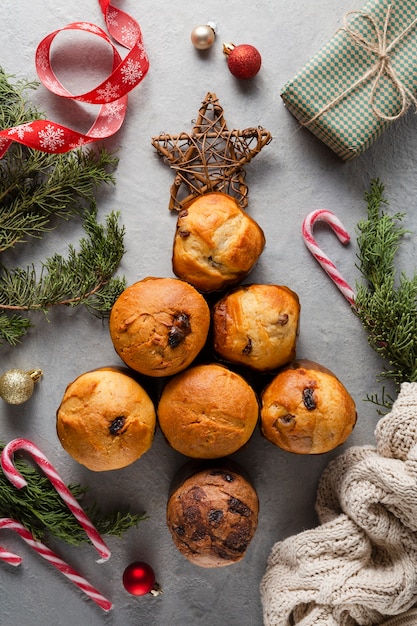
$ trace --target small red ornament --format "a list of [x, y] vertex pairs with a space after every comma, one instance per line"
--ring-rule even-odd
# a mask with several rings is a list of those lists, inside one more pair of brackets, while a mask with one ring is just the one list
[[240, 79], [249, 79], [254, 77], [259, 71], [261, 67], [262, 59], [260, 53], [254, 46], [247, 44], [243, 44], [236, 46], [232, 43], [223, 44], [223, 51], [227, 57], [228, 68], [234, 76]]
[[162, 592], [158, 584], [155, 580], [155, 573], [151, 566], [147, 563], [137, 561], [139, 562], [134, 562], [127, 566], [123, 574], [123, 584], [126, 590], [131, 594], [137, 596], [145, 595], [149, 593], [155, 596], [160, 594]]

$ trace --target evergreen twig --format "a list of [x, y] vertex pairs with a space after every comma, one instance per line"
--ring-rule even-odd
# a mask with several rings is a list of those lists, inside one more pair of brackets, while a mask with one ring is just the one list
[[[113, 212], [106, 219], [105, 228], [97, 222], [96, 192], [102, 184], [115, 184], [113, 172], [118, 160], [105, 150], [79, 149], [63, 154], [50, 154], [35, 150], [14, 142], [0, 161], [0, 253], [35, 238], [39, 238], [56, 226], [56, 218], [69, 219], [76, 215], [83, 215], [86, 238], [81, 239], [79, 252], [70, 244], [67, 259], [58, 254], [43, 261], [39, 277], [33, 265], [27, 268], [9, 268], [0, 263], [0, 344], [6, 342], [12, 345], [17, 344], [33, 324], [21, 313], [39, 309], [46, 313], [50, 307], [61, 304], [72, 306], [83, 304], [94, 314], [107, 315], [114, 301], [125, 287], [125, 280], [113, 277], [124, 252], [124, 228], [118, 225], [118, 214]], [[9, 128], [44, 117], [26, 98], [24, 92], [37, 84], [18, 80], [14, 85], [0, 68], [0, 128]]]
[[[403, 381], [413, 382], [417, 381], [417, 273], [410, 277], [403, 272], [398, 272], [395, 266], [397, 252], [404, 236], [409, 232], [401, 226], [404, 213], [389, 214], [382, 209], [387, 203], [384, 194], [384, 185], [377, 179], [372, 182], [370, 190], [364, 195], [368, 205], [367, 219], [358, 223], [358, 267], [364, 281], [357, 285], [355, 304], [356, 311], [368, 336], [368, 341], [373, 350], [383, 358], [386, 364], [378, 379], [393, 381], [397, 389]], [[384, 405], [389, 407], [391, 403], [388, 395], [383, 401]], [[378, 402], [377, 397], [371, 396], [372, 401]]]

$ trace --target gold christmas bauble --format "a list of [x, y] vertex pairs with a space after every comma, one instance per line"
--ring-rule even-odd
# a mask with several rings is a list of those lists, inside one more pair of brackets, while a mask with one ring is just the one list
[[37, 370], [25, 371], [17, 368], [6, 371], [0, 378], [0, 397], [7, 403], [15, 405], [23, 403], [29, 399], [33, 393], [35, 382], [40, 378], [42, 374], [41, 370]]

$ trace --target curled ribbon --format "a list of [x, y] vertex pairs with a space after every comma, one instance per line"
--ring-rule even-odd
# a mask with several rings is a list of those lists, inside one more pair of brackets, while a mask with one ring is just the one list
[[[325, 113], [336, 105], [359, 86], [375, 76], [370, 95], [369, 103], [375, 116], [380, 119], [387, 121], [393, 121], [401, 117], [411, 105], [417, 106], [417, 99], [401, 81], [391, 63], [391, 53], [394, 48], [417, 24], [417, 18], [412, 21], [393, 41], [388, 44], [387, 39], [387, 34], [392, 12], [392, 5], [388, 5], [382, 30], [379, 27], [374, 17], [369, 13], [362, 11], [356, 11], [348, 12], [344, 17], [344, 25], [342, 29], [351, 37], [353, 41], [370, 54], [375, 54], [377, 59], [374, 65], [360, 78], [324, 107], [303, 125], [307, 126], [315, 121]], [[401, 107], [397, 114], [390, 116], [386, 115], [379, 110], [375, 104], [375, 96], [382, 77], [387, 76], [392, 82], [400, 97]], [[348, 19], [351, 15], [360, 15], [369, 20], [377, 37], [375, 41], [366, 39], [360, 32], [354, 29]]]
[[[51, 33], [39, 43], [35, 56], [36, 70], [41, 81], [48, 89], [57, 95], [85, 103], [100, 105], [100, 110], [91, 128], [84, 134], [48, 120], [36, 120], [0, 131], [0, 159], [4, 155], [14, 140], [29, 147], [46, 152], [59, 153], [67, 152], [75, 148], [109, 137], [119, 130], [125, 117], [129, 92], [143, 80], [149, 68], [149, 61], [143, 44], [141, 31], [138, 23], [126, 13], [110, 4], [110, 0], [99, 0], [100, 5], [109, 34], [117, 42], [130, 50], [123, 60], [105, 31], [95, 24], [88, 22], [74, 22]], [[59, 33], [68, 30], [77, 30], [89, 32], [99, 37], [111, 46], [113, 53], [112, 73], [99, 85], [90, 91], [79, 95], [73, 95], [59, 81], [53, 71], [50, 60], [50, 49], [53, 41]]]

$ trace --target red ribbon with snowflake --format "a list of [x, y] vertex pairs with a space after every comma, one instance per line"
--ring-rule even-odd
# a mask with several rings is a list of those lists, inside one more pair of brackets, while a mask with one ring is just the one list
[[[63, 153], [90, 143], [110, 137], [120, 129], [125, 116], [129, 92], [143, 80], [149, 68], [149, 61], [143, 44], [141, 31], [139, 25], [131, 16], [110, 4], [110, 0], [99, 0], [108, 32], [115, 41], [129, 49], [129, 53], [123, 59], [105, 31], [95, 24], [88, 22], [74, 22], [51, 33], [40, 42], [35, 55], [36, 70], [41, 81], [50, 91], [64, 98], [72, 99], [80, 102], [99, 105], [100, 109], [92, 127], [84, 134], [48, 120], [36, 120], [0, 131], [0, 159], [14, 141], [18, 142], [32, 148], [51, 153]], [[79, 95], [72, 94], [60, 83], [53, 71], [50, 60], [50, 49], [53, 41], [58, 34], [66, 30], [77, 30], [86, 31], [98, 36], [111, 46], [113, 53], [113, 65], [111, 74], [99, 85], [90, 91]]]

